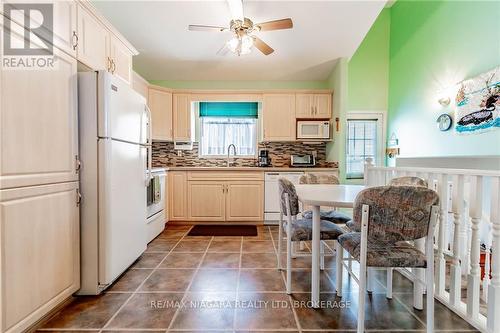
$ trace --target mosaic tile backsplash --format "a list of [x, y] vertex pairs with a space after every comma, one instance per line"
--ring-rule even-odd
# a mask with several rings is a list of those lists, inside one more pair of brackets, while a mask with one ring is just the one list
[[[218, 159], [200, 158], [198, 155], [198, 143], [194, 143], [192, 151], [182, 151], [182, 156], [178, 156], [175, 150], [173, 142], [153, 142], [152, 163], [154, 167], [196, 166], [205, 167], [221, 167], [226, 166], [226, 159]], [[316, 167], [338, 167], [338, 162], [326, 162], [326, 144], [310, 145], [305, 145], [301, 143], [281, 142], [274, 142], [265, 144], [259, 143], [258, 149], [268, 148], [271, 161], [273, 167], [288, 167], [290, 164], [290, 154], [312, 154], [316, 151]], [[237, 158], [233, 160], [235, 166], [244, 167], [248, 167], [257, 166], [257, 159], [245, 158]]]

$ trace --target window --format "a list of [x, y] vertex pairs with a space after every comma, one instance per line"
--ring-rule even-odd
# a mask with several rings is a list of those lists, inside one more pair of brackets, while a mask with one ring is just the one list
[[243, 157], [255, 157], [257, 150], [257, 103], [229, 102], [224, 103], [218, 102], [202, 102], [200, 105], [200, 156], [209, 157], [226, 156], [228, 146], [233, 143], [236, 147], [236, 156]]
[[369, 157], [373, 158], [374, 165], [377, 161], [377, 139], [378, 135], [377, 130], [378, 129], [377, 120], [349, 119], [348, 118], [347, 125], [346, 170], [346, 178], [351, 179], [362, 179], [363, 177], [365, 160]]

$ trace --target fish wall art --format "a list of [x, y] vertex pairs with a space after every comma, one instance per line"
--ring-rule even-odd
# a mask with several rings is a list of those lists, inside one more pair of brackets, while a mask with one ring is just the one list
[[456, 97], [455, 128], [456, 132], [463, 134], [470, 133], [477, 133], [500, 128], [500, 66], [492, 70], [472, 78], [459, 83], [458, 91]]

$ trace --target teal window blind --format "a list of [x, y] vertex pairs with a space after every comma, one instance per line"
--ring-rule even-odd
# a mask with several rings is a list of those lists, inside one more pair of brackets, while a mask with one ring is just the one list
[[200, 117], [237, 117], [258, 118], [258, 102], [200, 102], [199, 107]]

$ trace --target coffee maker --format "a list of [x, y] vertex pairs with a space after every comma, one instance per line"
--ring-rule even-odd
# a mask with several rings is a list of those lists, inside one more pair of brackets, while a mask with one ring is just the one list
[[269, 156], [269, 151], [266, 149], [261, 149], [259, 152], [258, 162], [258, 166], [261, 167], [267, 167], [271, 165], [271, 160]]

